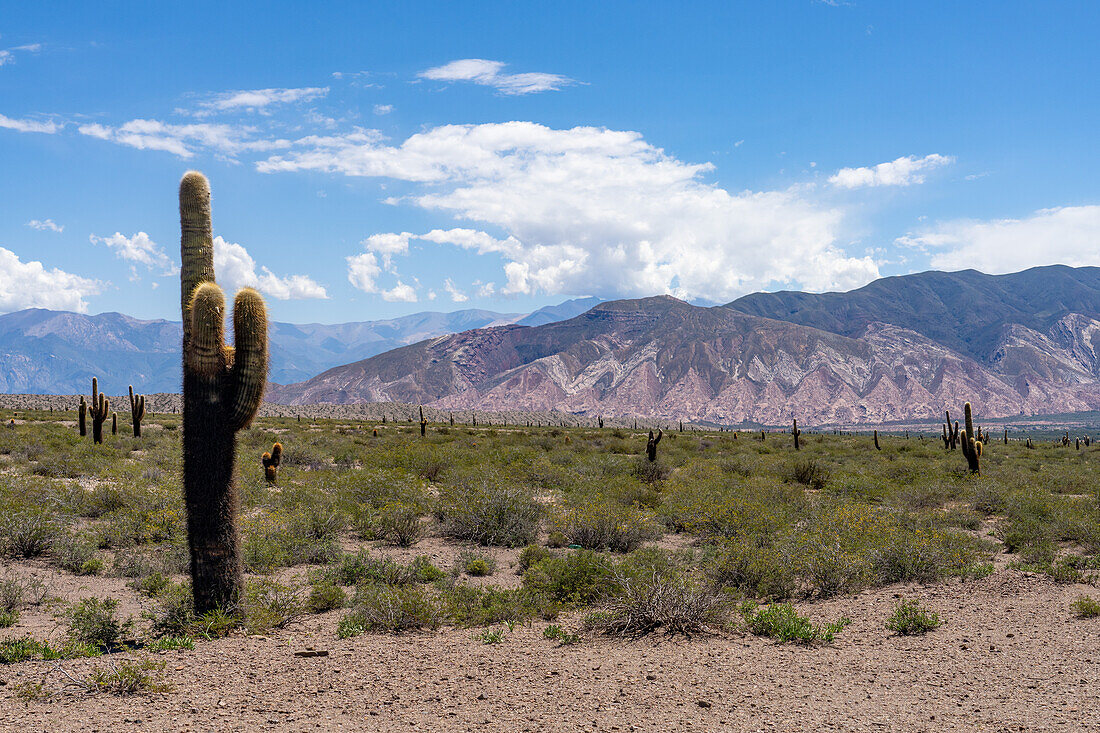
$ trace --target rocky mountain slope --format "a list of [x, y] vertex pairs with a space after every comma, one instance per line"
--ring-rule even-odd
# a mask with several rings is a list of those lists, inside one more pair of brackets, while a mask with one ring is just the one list
[[[123, 390], [131, 383], [141, 392], [173, 392], [179, 389], [181, 324], [164, 320], [141, 320], [117, 313], [93, 315], [35, 309], [0, 315], [0, 393], [66, 394], [87, 392], [93, 375], [108, 389]], [[428, 338], [475, 328], [519, 322], [535, 325], [572, 317], [590, 308], [599, 299], [579, 299], [545, 307], [527, 315], [468, 309], [451, 313], [431, 312], [418, 313], [394, 319], [336, 324], [294, 324], [274, 322], [270, 326], [271, 381], [284, 383], [302, 381], [332, 367], [359, 360]]]
[[1100, 339], [1100, 268], [1047, 267], [1005, 276], [989, 276], [974, 271], [920, 274], [881, 280], [853, 292], [816, 295], [800, 293], [757, 294], [720, 307], [702, 308], [666, 296], [604, 303], [573, 319], [534, 327], [508, 325], [439, 337], [330, 370], [304, 382], [274, 389], [268, 398], [290, 404], [375, 401], [420, 402], [443, 409], [559, 410], [576, 413], [776, 424], [798, 415], [807, 425], [933, 418], [969, 399], [980, 414], [991, 417], [1093, 410], [1100, 407]]

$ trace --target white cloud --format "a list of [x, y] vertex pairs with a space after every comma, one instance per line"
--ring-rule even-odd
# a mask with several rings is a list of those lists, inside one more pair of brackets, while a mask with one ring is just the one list
[[381, 269], [373, 252], [368, 252], [362, 254], [350, 256], [346, 258], [348, 266], [348, 280], [354, 287], [367, 293], [374, 293], [379, 292], [375, 281], [381, 273]]
[[465, 81], [494, 88], [505, 95], [519, 95], [556, 90], [575, 83], [572, 79], [558, 74], [542, 73], [530, 73], [508, 74], [501, 72], [505, 66], [503, 62], [480, 59], [462, 59], [453, 61], [442, 66], [429, 69], [419, 74], [420, 78], [442, 81]]
[[[413, 135], [398, 145], [387, 145], [378, 132], [359, 130], [347, 135], [301, 139], [290, 154], [271, 157], [257, 164], [259, 171], [320, 170], [355, 176], [377, 176], [427, 184], [405, 198], [391, 200], [442, 213], [476, 226], [430, 231], [419, 238], [502, 258], [507, 281], [503, 293], [591, 294], [633, 297], [667, 292], [688, 299], [701, 297], [721, 302], [753, 290], [794, 285], [813, 290], [857, 287], [879, 276], [872, 257], [850, 257], [837, 245], [842, 213], [807, 198], [806, 189], [732, 193], [699, 179], [712, 165], [684, 163], [648, 143], [638, 133], [589, 127], [556, 130], [527, 121], [494, 124], [442, 126]], [[405, 233], [387, 235], [374, 241], [397, 241], [408, 242]]]
[[47, 230], [59, 233], [63, 232], [64, 228], [64, 225], [59, 225], [52, 221], [52, 219], [38, 220], [34, 219], [27, 222], [26, 225], [34, 229], [42, 231]]
[[372, 235], [360, 242], [367, 250], [381, 254], [403, 254], [407, 253], [409, 240], [413, 235], [407, 232], [398, 234], [396, 233], [381, 233]]
[[200, 110], [194, 114], [201, 116], [222, 112], [236, 112], [241, 111], [267, 113], [270, 106], [315, 100], [328, 94], [329, 86], [319, 88], [276, 88], [232, 91], [219, 94], [199, 103]]
[[492, 297], [496, 291], [496, 286], [494, 282], [483, 283], [480, 281], [476, 281], [472, 284], [477, 288], [477, 297], [484, 298]]
[[955, 157], [936, 154], [931, 154], [920, 158], [913, 156], [902, 156], [893, 161], [878, 164], [873, 167], [845, 168], [841, 169], [827, 180], [834, 186], [847, 189], [881, 186], [904, 186], [923, 183], [925, 172], [951, 164], [955, 161]]
[[42, 308], [86, 312], [88, 308], [84, 298], [101, 293], [104, 287], [103, 283], [66, 272], [56, 268], [48, 270], [38, 261], [22, 262], [18, 255], [0, 246], [0, 312], [9, 312], [30, 308]]
[[897, 244], [934, 252], [930, 263], [937, 269], [955, 270], [973, 268], [991, 274], [1009, 273], [1036, 266], [1058, 263], [1073, 266], [1100, 266], [1100, 204], [1052, 208], [1040, 210], [1025, 218], [982, 221], [964, 220], [941, 223], [924, 231], [899, 238]]
[[385, 115], [391, 113], [393, 110], [393, 105], [389, 104], [375, 104], [373, 107], [374, 114], [379, 115]]
[[418, 302], [418, 298], [415, 289], [399, 280], [393, 288], [386, 290], [380, 292], [382, 299], [390, 302], [408, 302], [413, 303]]
[[460, 303], [468, 301], [468, 296], [463, 292], [458, 289], [450, 278], [445, 279], [443, 288], [450, 296], [452, 301], [456, 303]]
[[15, 130], [19, 132], [32, 132], [50, 134], [54, 134], [63, 128], [65, 124], [52, 121], [45, 121], [22, 119], [12, 119], [0, 113], [0, 128], [5, 128]]
[[[138, 264], [144, 265], [149, 270], [158, 269], [161, 275], [171, 275], [177, 271], [175, 266], [162, 248], [154, 242], [145, 232], [141, 231], [128, 238], [118, 232], [108, 237], [90, 236], [89, 241], [93, 244], [105, 244], [114, 252], [116, 256], [131, 263], [132, 267]], [[136, 279], [136, 271], [132, 269], [132, 276]]]
[[14, 63], [16, 55], [12, 53], [13, 51], [36, 52], [42, 48], [40, 43], [33, 43], [14, 47], [0, 51], [0, 67], [9, 64]]
[[328, 297], [325, 288], [306, 275], [293, 275], [279, 278], [266, 267], [261, 267], [258, 274], [256, 264], [243, 245], [227, 242], [220, 236], [214, 238], [214, 263], [218, 281], [227, 286], [229, 291], [233, 292], [243, 287], [252, 287], [269, 296], [280, 300], [323, 299]]
[[290, 141], [278, 139], [255, 139], [256, 128], [223, 124], [203, 123], [180, 125], [166, 123], [156, 120], [134, 119], [116, 128], [95, 123], [83, 125], [78, 128], [81, 134], [140, 149], [157, 150], [171, 153], [185, 159], [193, 157], [197, 148], [204, 148], [232, 157], [244, 152], [269, 152], [277, 149], [290, 147]]

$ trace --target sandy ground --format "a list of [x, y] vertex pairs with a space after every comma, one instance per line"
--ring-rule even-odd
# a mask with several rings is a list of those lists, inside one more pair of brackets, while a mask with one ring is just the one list
[[[268, 637], [236, 637], [198, 644], [196, 650], [151, 655], [166, 661], [170, 691], [131, 698], [62, 694], [44, 702], [23, 703], [11, 691], [18, 683], [46, 678], [60, 687], [56, 663], [34, 662], [0, 667], [0, 729], [27, 731], [300, 731], [304, 730], [441, 731], [1077, 731], [1100, 730], [1100, 619], [1078, 620], [1069, 606], [1087, 586], [1060, 585], [1042, 577], [1001, 569], [985, 580], [880, 589], [822, 603], [800, 605], [801, 611], [822, 622], [846, 615], [853, 621], [832, 645], [809, 648], [738, 634], [681, 639], [650, 637], [639, 640], [592, 638], [565, 647], [542, 637], [545, 622], [516, 628], [499, 644], [485, 645], [472, 630], [446, 629], [433, 633], [336, 639], [335, 626], [342, 611], [321, 615]], [[944, 619], [944, 627], [920, 637], [897, 637], [882, 627], [899, 595], [919, 599]], [[104, 660], [66, 660], [63, 667], [75, 676]], [[312, 647], [329, 655], [303, 658], [294, 654]]]

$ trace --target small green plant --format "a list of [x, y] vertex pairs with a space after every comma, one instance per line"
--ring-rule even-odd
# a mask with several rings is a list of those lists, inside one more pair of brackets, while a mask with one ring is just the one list
[[28, 681], [16, 685], [13, 690], [14, 695], [26, 703], [45, 701], [51, 697], [51, 692], [46, 686], [45, 681], [41, 680], [36, 682]]
[[756, 635], [769, 637], [781, 642], [795, 642], [805, 644], [820, 642], [828, 643], [833, 641], [836, 634], [843, 630], [851, 621], [844, 617], [837, 621], [821, 626], [815, 625], [806, 617], [799, 615], [791, 603], [776, 603], [768, 606], [762, 610], [756, 610], [754, 604], [746, 604], [741, 611], [750, 632]]
[[438, 628], [443, 620], [436, 602], [420, 588], [415, 586], [398, 587], [382, 585], [359, 586], [353, 607], [339, 622], [337, 632], [341, 639], [365, 633], [397, 633], [413, 630]]
[[557, 641], [562, 645], [571, 645], [580, 642], [580, 635], [572, 634], [565, 632], [559, 625], [553, 624], [545, 629], [543, 633], [544, 638], [551, 640]]
[[518, 559], [518, 567], [520, 573], [524, 572], [541, 561], [551, 557], [551, 553], [545, 548], [531, 543], [520, 552]]
[[85, 679], [85, 683], [90, 693], [106, 693], [121, 696], [168, 691], [169, 687], [163, 680], [163, 673], [166, 665], [165, 661], [156, 661], [149, 659], [138, 661], [123, 661], [117, 664], [112, 663], [92, 669]]
[[306, 604], [307, 609], [312, 613], [320, 613], [344, 607], [347, 599], [345, 590], [328, 578], [322, 576], [316, 579], [312, 585]]
[[1072, 604], [1077, 617], [1083, 619], [1096, 617], [1100, 616], [1100, 601], [1085, 595], [1081, 595]]
[[474, 637], [480, 639], [483, 644], [498, 644], [503, 642], [505, 638], [505, 630], [503, 628], [495, 630], [485, 629], [478, 634]]
[[184, 635], [182, 636], [165, 636], [154, 640], [144, 645], [144, 649], [151, 652], [156, 652], [178, 650], [194, 650], [195, 647], [194, 640], [191, 636]]
[[66, 614], [69, 626], [69, 641], [76, 644], [84, 644], [106, 650], [113, 650], [119, 646], [124, 634], [128, 633], [133, 624], [133, 619], [120, 620], [116, 614], [119, 603], [116, 599], [101, 599], [92, 597], [84, 599], [70, 608]]
[[420, 514], [416, 507], [403, 503], [390, 503], [380, 509], [377, 516], [378, 534], [391, 543], [400, 547], [410, 547], [418, 541], [423, 533], [423, 526], [420, 518]]
[[937, 613], [922, 609], [917, 601], [910, 601], [900, 600], [893, 613], [886, 622], [885, 628], [901, 635], [913, 635], [922, 634], [935, 629], [941, 625], [941, 621]]
[[306, 603], [302, 598], [302, 589], [265, 579], [259, 579], [248, 584], [244, 606], [245, 629], [252, 634], [264, 633], [273, 629], [281, 629], [301, 619], [306, 614]]

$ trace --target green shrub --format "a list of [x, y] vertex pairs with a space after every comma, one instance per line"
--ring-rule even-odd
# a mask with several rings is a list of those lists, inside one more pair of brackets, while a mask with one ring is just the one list
[[607, 549], [619, 552], [630, 552], [644, 542], [658, 536], [658, 529], [650, 513], [640, 508], [624, 506], [616, 502], [602, 498], [591, 500], [582, 505], [567, 508], [559, 513], [554, 519], [553, 527], [567, 536], [569, 542], [587, 549]]
[[803, 458], [794, 460], [790, 468], [789, 475], [791, 480], [817, 491], [824, 489], [829, 479], [829, 470], [822, 462], [814, 458]]
[[274, 629], [280, 629], [300, 619], [306, 612], [306, 604], [302, 597], [302, 589], [275, 582], [267, 579], [259, 579], [248, 583], [244, 603], [245, 628], [249, 633], [258, 634]]
[[922, 634], [937, 628], [942, 624], [937, 613], [922, 609], [917, 601], [909, 601], [901, 600], [897, 605], [893, 613], [886, 622], [885, 628], [901, 635], [913, 635]]
[[444, 534], [451, 538], [475, 542], [479, 544], [512, 547], [530, 544], [537, 534], [541, 510], [530, 491], [490, 472], [470, 476], [460, 483], [445, 487], [440, 494], [437, 512]]
[[799, 616], [793, 606], [788, 603], [770, 604], [762, 610], [757, 610], [751, 605], [743, 606], [742, 613], [748, 628], [755, 635], [769, 637], [781, 642], [794, 642], [806, 644], [817, 642], [831, 642], [837, 634], [851, 622], [847, 618], [842, 618], [836, 622], [827, 624], [823, 627], [812, 624], [807, 617]]
[[397, 633], [414, 630], [438, 628], [442, 621], [438, 605], [424, 590], [416, 586], [398, 587], [383, 585], [360, 586], [357, 590], [352, 609], [339, 621], [337, 633], [341, 639], [365, 633]]
[[1078, 618], [1092, 618], [1100, 616], [1100, 602], [1089, 596], [1081, 595], [1073, 603], [1073, 608]]
[[681, 634], [689, 637], [708, 630], [719, 630], [729, 626], [730, 612], [728, 603], [721, 597], [708, 590], [702, 585], [681, 574], [663, 574], [655, 572], [646, 577], [634, 578], [624, 574], [616, 574], [613, 592], [603, 614], [589, 617], [588, 626], [608, 634], [639, 636], [660, 630], [669, 635]]
[[376, 583], [398, 586], [408, 585], [419, 581], [417, 569], [402, 565], [388, 558], [371, 556], [369, 550], [364, 549], [355, 553], [341, 556], [337, 563], [328, 569], [329, 577], [340, 585], [347, 586]]
[[101, 599], [92, 597], [84, 599], [71, 607], [66, 614], [69, 628], [68, 635], [69, 641], [76, 644], [84, 644], [110, 651], [119, 645], [124, 634], [128, 633], [133, 624], [132, 619], [120, 620], [116, 614], [119, 603], [116, 599]]
[[39, 556], [49, 551], [60, 532], [57, 523], [44, 512], [36, 510], [26, 511], [5, 512], [0, 518], [0, 544], [6, 553], [17, 557], [30, 558]]
[[523, 586], [533, 591], [545, 594], [550, 598], [559, 602], [572, 605], [587, 605], [599, 599], [608, 589], [608, 582], [612, 575], [612, 565], [607, 558], [589, 550], [583, 550], [556, 557], [548, 558], [531, 567], [523, 576]]
[[312, 585], [306, 605], [310, 613], [320, 613], [344, 607], [347, 599], [344, 589], [329, 579], [322, 576], [316, 579]]
[[379, 510], [376, 519], [378, 527], [378, 534], [391, 543], [400, 547], [410, 547], [418, 541], [423, 532], [423, 527], [418, 509], [412, 505], [401, 503], [394, 503], [386, 505]]
[[547, 549], [535, 544], [531, 544], [524, 548], [520, 553], [518, 559], [518, 566], [520, 573], [524, 572], [534, 565], [550, 557], [551, 553]]
[[88, 691], [94, 693], [106, 693], [120, 696], [167, 691], [169, 687], [163, 680], [163, 673], [166, 665], [164, 661], [145, 659], [138, 661], [123, 661], [117, 664], [109, 664], [103, 667], [94, 667], [85, 679]]
[[761, 544], [758, 540], [734, 539], [722, 543], [706, 568], [708, 577], [715, 586], [723, 588], [732, 588], [759, 599], [785, 599], [794, 594], [798, 586], [797, 570], [780, 549], [770, 544]]

